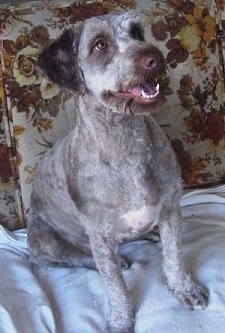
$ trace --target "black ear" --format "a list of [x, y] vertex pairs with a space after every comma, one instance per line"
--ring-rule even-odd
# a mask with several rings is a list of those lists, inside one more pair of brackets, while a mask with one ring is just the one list
[[37, 62], [37, 66], [42, 70], [43, 74], [47, 76], [52, 82], [57, 84], [60, 88], [73, 91], [77, 93], [83, 93], [85, 89], [84, 81], [81, 70], [78, 64], [78, 47], [82, 28], [81, 24], [79, 27], [73, 28], [68, 29], [55, 41], [41, 53]]

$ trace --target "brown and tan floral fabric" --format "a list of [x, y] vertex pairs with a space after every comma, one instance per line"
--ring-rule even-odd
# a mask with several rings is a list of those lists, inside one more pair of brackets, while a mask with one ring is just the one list
[[18, 175], [16, 161], [13, 155], [14, 146], [11, 140], [10, 129], [9, 121], [10, 123], [10, 116], [7, 109], [3, 75], [2, 71], [2, 67], [0, 65], [0, 223], [6, 227], [10, 230], [13, 230], [20, 227], [23, 222], [23, 213], [21, 205], [20, 189], [18, 185]]
[[147, 21], [151, 26], [151, 33], [164, 51], [168, 66], [171, 90], [167, 97], [167, 104], [162, 112], [156, 116], [168, 135], [178, 156], [179, 161], [182, 168], [185, 187], [207, 186], [225, 181], [225, 156], [224, 145], [225, 141], [224, 128], [225, 104], [224, 75], [224, 60], [222, 54], [224, 50], [221, 42], [224, 38], [224, 30], [222, 30], [219, 16], [224, 8], [214, 1], [194, 1], [172, 0], [170, 1], [154, 1], [154, 8], [147, 13], [147, 5], [144, 11], [148, 16]]
[[225, 178], [225, 142], [224, 127], [225, 105], [224, 70], [225, 42], [225, 6], [223, 1], [198, 0], [194, 1], [174, 0], [163, 1], [155, 0], [121, 0], [77, 1], [69, 0], [63, 1], [44, 0], [28, 2], [8, 3], [0, 6], [0, 27], [1, 41], [0, 50], [1, 60], [0, 77], [1, 81], [0, 90], [1, 107], [0, 112], [0, 223], [9, 220], [8, 226], [24, 222], [23, 218], [29, 210], [29, 200], [36, 166], [43, 153], [53, 145], [55, 141], [67, 133], [74, 125], [76, 114], [75, 104], [69, 93], [62, 92], [40, 75], [35, 66], [36, 59], [41, 50], [60, 34], [65, 27], [93, 16], [106, 14], [111, 11], [121, 12], [135, 8], [146, 17], [146, 28], [148, 36], [164, 53], [168, 66], [168, 88], [166, 92], [166, 103], [156, 117], [171, 141], [182, 167], [184, 183], [186, 187], [207, 186], [223, 182]]

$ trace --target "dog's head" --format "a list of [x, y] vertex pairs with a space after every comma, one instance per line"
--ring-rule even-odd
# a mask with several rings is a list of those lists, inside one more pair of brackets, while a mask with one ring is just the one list
[[51, 81], [57, 84], [63, 89], [67, 89], [79, 94], [90, 93], [102, 104], [120, 112], [126, 112], [128, 108], [132, 113], [139, 112], [148, 112], [154, 109], [162, 99], [161, 86], [161, 80], [165, 73], [166, 68], [164, 59], [160, 51], [155, 47], [145, 41], [144, 30], [137, 16], [133, 11], [122, 15], [116, 15], [110, 14], [105, 16], [92, 18], [87, 20], [79, 25], [68, 29], [40, 55], [38, 65]]

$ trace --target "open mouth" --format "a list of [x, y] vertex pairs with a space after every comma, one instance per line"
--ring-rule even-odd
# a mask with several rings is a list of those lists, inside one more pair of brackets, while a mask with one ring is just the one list
[[159, 97], [160, 95], [160, 88], [159, 83], [155, 84], [156, 83], [146, 83], [139, 86], [134, 86], [126, 91], [123, 91], [113, 92], [113, 96], [114, 95], [118, 97], [132, 99], [139, 103], [143, 104], [155, 102]]

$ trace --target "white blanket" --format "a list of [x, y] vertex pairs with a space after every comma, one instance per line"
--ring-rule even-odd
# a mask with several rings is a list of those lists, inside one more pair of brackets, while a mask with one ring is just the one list
[[[207, 309], [193, 311], [185, 309], [167, 288], [164, 275], [162, 271], [162, 256], [160, 243], [156, 244], [145, 241], [134, 242], [123, 247], [122, 251], [132, 264], [130, 268], [124, 272], [125, 280], [132, 295], [136, 314], [135, 321], [135, 333], [216, 333], [225, 332], [225, 185], [211, 189], [186, 192], [183, 197], [181, 204], [184, 219], [182, 224], [183, 248], [187, 270], [191, 272], [196, 280], [207, 286], [210, 291], [209, 305]], [[26, 244], [26, 229], [10, 233], [0, 226], [0, 333], [104, 333], [109, 309], [106, 293], [101, 279], [98, 272], [86, 269], [76, 268], [41, 268], [33, 267], [28, 261], [28, 256]]]

